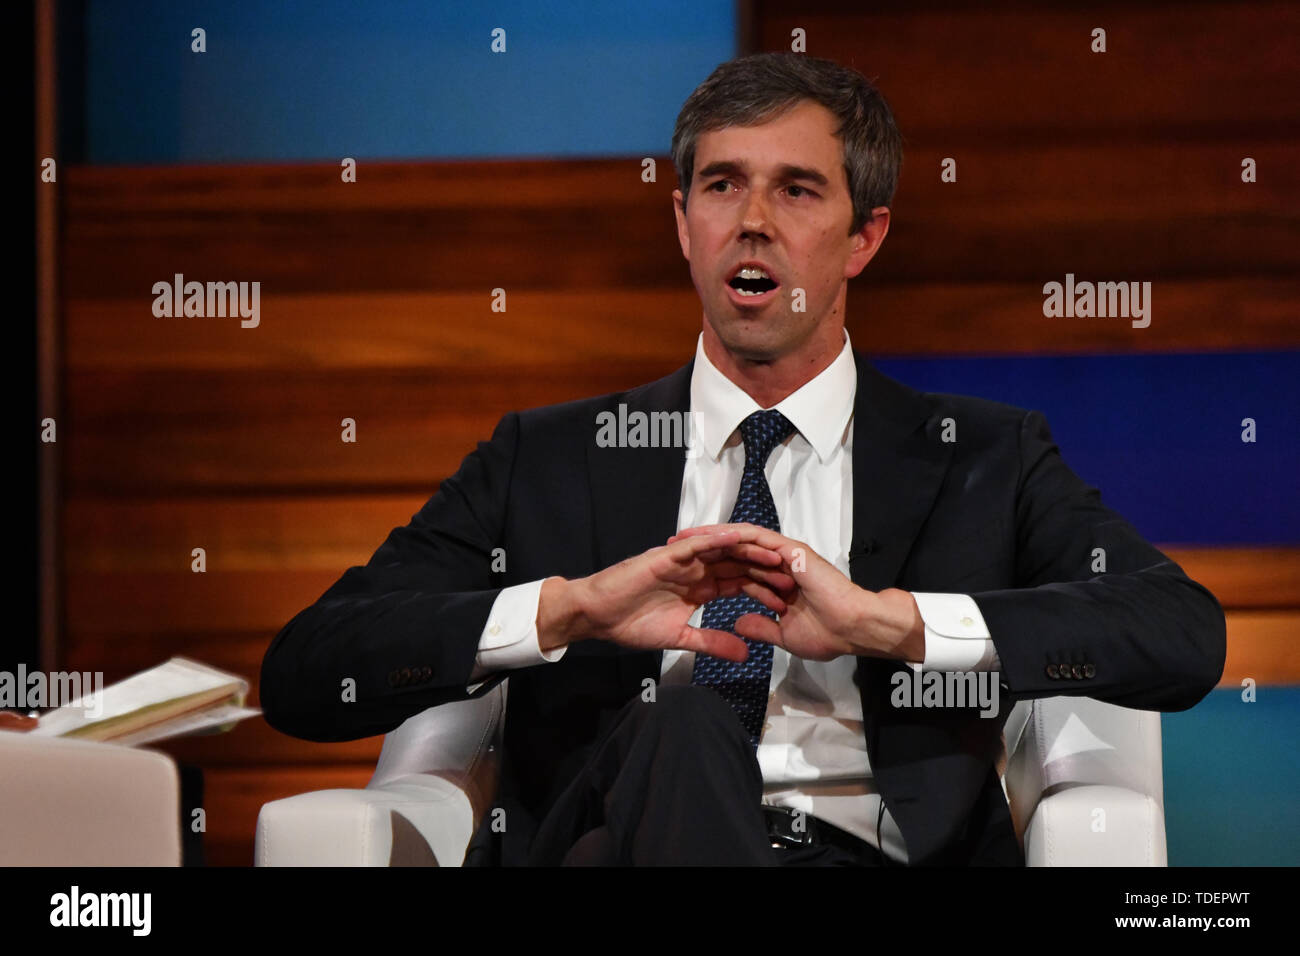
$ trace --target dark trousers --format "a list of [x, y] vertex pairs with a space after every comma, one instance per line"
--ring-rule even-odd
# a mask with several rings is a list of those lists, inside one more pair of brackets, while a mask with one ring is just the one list
[[880, 856], [868, 847], [862, 854], [829, 845], [774, 850], [760, 809], [763, 787], [761, 772], [748, 735], [731, 706], [709, 688], [681, 685], [658, 688], [655, 702], [631, 699], [597, 742], [585, 767], [560, 797], [540, 825], [530, 851], [529, 865], [545, 866], [566, 865], [729, 865], [758, 866], [877, 865]]

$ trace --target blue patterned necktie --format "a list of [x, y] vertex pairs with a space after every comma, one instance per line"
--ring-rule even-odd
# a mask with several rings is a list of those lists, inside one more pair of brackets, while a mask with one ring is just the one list
[[[772, 644], [741, 637], [749, 647], [749, 658], [739, 663], [700, 653], [696, 655], [691, 683], [713, 688], [734, 708], [750, 735], [752, 745], [757, 748], [766, 714], [773, 657]], [[735, 505], [729, 519], [731, 523], [745, 522], [780, 531], [779, 520], [765, 473], [766, 462], [772, 450], [794, 431], [794, 425], [774, 408], [751, 414], [739, 425], [745, 449], [745, 465]], [[700, 627], [733, 632], [737, 618], [748, 613], [759, 613], [774, 620], [777, 614], [744, 593], [735, 596], [715, 599], [704, 605]]]

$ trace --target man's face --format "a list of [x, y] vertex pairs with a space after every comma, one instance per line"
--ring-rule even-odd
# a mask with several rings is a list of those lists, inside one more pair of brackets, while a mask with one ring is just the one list
[[[689, 204], [683, 213], [680, 190], [673, 191], [679, 239], [704, 310], [706, 339], [711, 331], [731, 355], [750, 361], [768, 361], [830, 345], [837, 354], [842, 342], [843, 309], [846, 280], [860, 273], [883, 239], [888, 226], [888, 209], [879, 206], [876, 221], [850, 236], [853, 213], [835, 115], [819, 104], [806, 99], [777, 118], [756, 126], [731, 127], [702, 134], [697, 141]], [[737, 278], [740, 267], [748, 262], [765, 270], [770, 280]], [[803, 290], [802, 311], [796, 311], [798, 290]]]

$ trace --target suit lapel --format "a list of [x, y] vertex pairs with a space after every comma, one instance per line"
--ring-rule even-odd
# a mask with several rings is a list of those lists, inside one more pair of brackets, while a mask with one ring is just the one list
[[[595, 540], [595, 568], [601, 569], [664, 543], [676, 532], [686, 457], [685, 447], [598, 447], [594, 441], [588, 445], [587, 462], [593, 507]], [[679, 412], [684, 429], [690, 408], [690, 384], [695, 359], [663, 379], [613, 397], [607, 410], [620, 417], [619, 402], [625, 404], [629, 421], [637, 414]], [[640, 693], [642, 679], [649, 676], [658, 681], [663, 651], [628, 652], [605, 641], [586, 641], [574, 646], [592, 653], [619, 654], [620, 677], [628, 694]]]
[[[861, 354], [855, 351], [858, 375], [854, 411], [853, 469], [853, 530], [849, 556], [850, 580], [873, 593], [896, 586], [901, 568], [924, 521], [931, 509], [951, 460], [951, 444], [937, 440], [938, 421], [931, 421], [932, 407], [919, 393], [879, 373]], [[873, 773], [879, 776], [880, 761], [878, 737], [882, 699], [880, 689], [890, 689], [889, 677], [903, 665], [886, 659], [860, 656], [856, 675], [862, 699], [866, 740]]]
[[[874, 781], [902, 835], [912, 864], [932, 863], [947, 858], [991, 768], [982, 750], [998, 727], [969, 727], [967, 718], [939, 710], [893, 708], [889, 705], [892, 675], [910, 665], [880, 658], [858, 657], [857, 679], [862, 702], [866, 742]], [[871, 592], [897, 586], [899, 574], [923, 522], [930, 513], [952, 458], [952, 444], [940, 440], [941, 414], [925, 397], [876, 371], [857, 355], [859, 374], [854, 433], [854, 529], [850, 560], [851, 579]]]
[[849, 557], [851, 579], [866, 590], [877, 591], [895, 586], [899, 572], [915, 538], [932, 507], [951, 457], [951, 445], [937, 440], [937, 422], [930, 422], [931, 406], [921, 395], [880, 373], [856, 350], [857, 380], [854, 410], [853, 489], [853, 529]]

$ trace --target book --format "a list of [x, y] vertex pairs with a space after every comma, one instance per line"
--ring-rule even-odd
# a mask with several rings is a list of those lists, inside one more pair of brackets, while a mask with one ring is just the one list
[[117, 743], [134, 746], [169, 738], [227, 731], [241, 720], [262, 713], [244, 705], [249, 686], [245, 679], [178, 655], [164, 663], [71, 701], [41, 716], [36, 727], [28, 732], [33, 735], [58, 736]]

